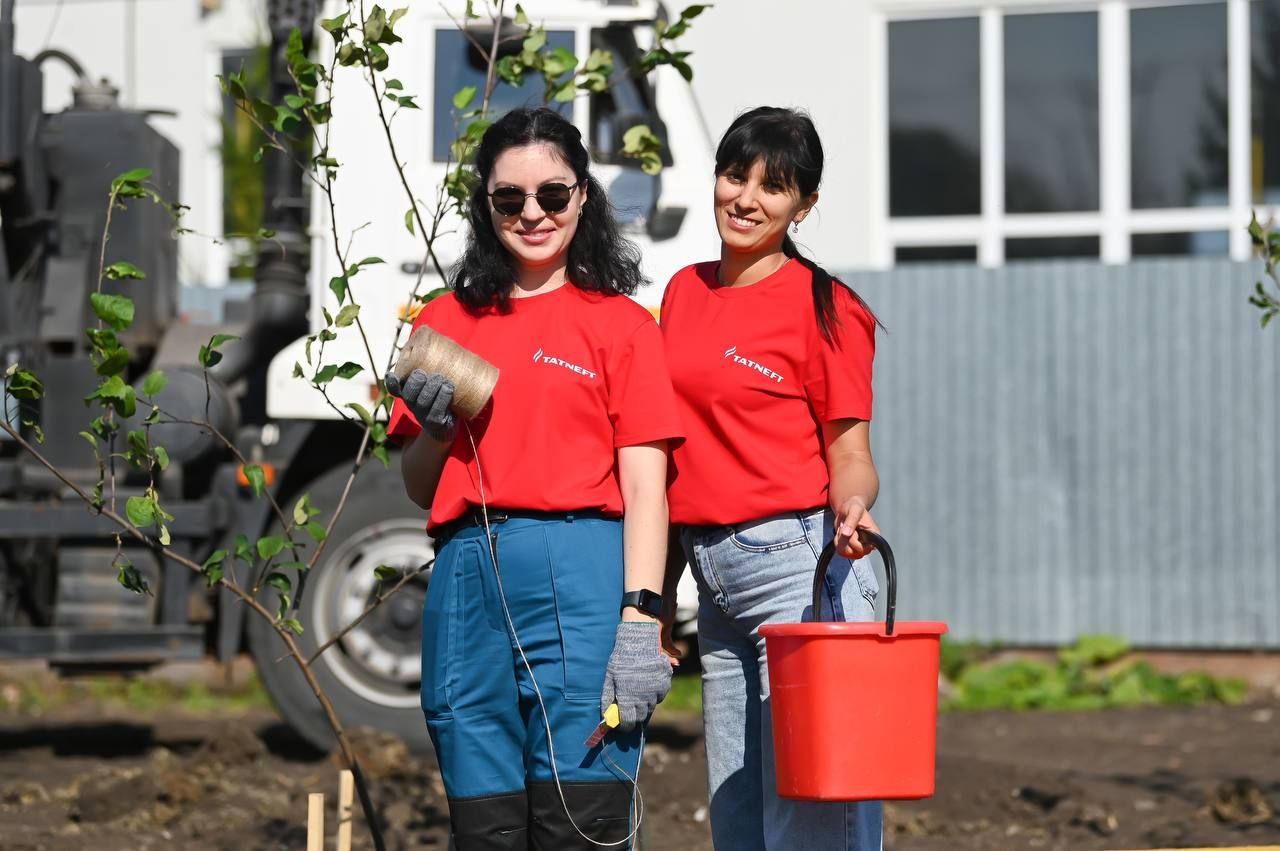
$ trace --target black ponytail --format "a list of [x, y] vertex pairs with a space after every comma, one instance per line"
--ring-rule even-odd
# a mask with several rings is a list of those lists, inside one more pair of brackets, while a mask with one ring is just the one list
[[[756, 162], [762, 162], [768, 179], [795, 189], [802, 198], [816, 192], [821, 181], [824, 157], [821, 141], [811, 119], [802, 111], [773, 107], [759, 107], [738, 116], [721, 139], [716, 152], [715, 171], [718, 176], [734, 169], [746, 174]], [[782, 246], [783, 255], [798, 261], [811, 273], [815, 317], [819, 331], [827, 343], [833, 343], [838, 333], [839, 318], [835, 310], [834, 286], [844, 286], [814, 261], [802, 255], [789, 235], [785, 235]], [[860, 296], [849, 287], [849, 292], [879, 326], [879, 321]]]

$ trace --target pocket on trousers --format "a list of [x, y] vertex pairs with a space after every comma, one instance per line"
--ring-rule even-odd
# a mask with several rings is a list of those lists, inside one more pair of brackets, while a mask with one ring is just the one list
[[621, 538], [620, 525], [603, 521], [581, 521], [546, 532], [547, 553], [554, 587], [556, 613], [563, 667], [563, 696], [566, 701], [600, 701], [605, 671], [616, 634], [622, 590]]
[[751, 522], [733, 525], [730, 540], [736, 547], [749, 552], [771, 552], [807, 544], [806, 529], [798, 514], [791, 513], [774, 516]]
[[457, 656], [460, 625], [459, 616], [462, 573], [461, 568], [461, 545], [456, 545], [447, 559], [438, 559], [429, 584], [423, 611], [421, 659], [422, 676], [421, 687], [421, 705], [425, 715], [432, 718], [449, 716], [452, 712], [451, 702], [458, 676], [453, 669]]

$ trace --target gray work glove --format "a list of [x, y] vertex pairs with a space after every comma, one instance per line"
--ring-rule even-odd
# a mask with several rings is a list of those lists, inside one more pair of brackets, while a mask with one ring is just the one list
[[414, 369], [406, 378], [402, 385], [395, 373], [388, 373], [385, 378], [386, 389], [390, 394], [401, 398], [427, 434], [438, 441], [449, 442], [455, 435], [457, 418], [450, 409], [455, 387], [445, 377], [437, 373], [427, 373], [420, 369]]
[[668, 658], [661, 652], [659, 640], [659, 624], [655, 622], [625, 622], [618, 623], [613, 650], [607, 665], [601, 701], [602, 715], [610, 704], [618, 703], [621, 730], [629, 730], [646, 720], [669, 691], [672, 677], [672, 666]]

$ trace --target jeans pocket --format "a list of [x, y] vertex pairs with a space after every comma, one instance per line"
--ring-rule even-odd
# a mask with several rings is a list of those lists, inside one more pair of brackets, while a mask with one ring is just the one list
[[738, 548], [748, 552], [760, 553], [781, 550], [807, 543], [806, 529], [799, 515], [792, 513], [776, 515], [758, 520], [734, 525], [729, 540]]
[[860, 593], [869, 604], [874, 614], [875, 606], [879, 591], [879, 585], [871, 559], [876, 556], [868, 556], [852, 561], [851, 571], [858, 585]]
[[449, 662], [457, 657], [460, 623], [460, 606], [462, 572], [460, 568], [462, 545], [454, 545], [444, 558], [437, 559], [428, 588], [423, 611], [421, 657], [421, 707], [428, 718], [448, 717], [452, 712], [451, 699], [457, 683], [457, 673]]

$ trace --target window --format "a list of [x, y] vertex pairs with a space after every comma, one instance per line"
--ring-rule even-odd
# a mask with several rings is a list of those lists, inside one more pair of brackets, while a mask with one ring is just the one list
[[1005, 243], [1005, 258], [1010, 261], [1019, 260], [1063, 258], [1097, 258], [1100, 253], [1100, 239], [1094, 235], [1082, 237], [1044, 237], [1007, 239]]
[[1228, 233], [1224, 231], [1135, 234], [1132, 238], [1132, 256], [1143, 256], [1228, 256]]
[[1280, 205], [1280, 0], [1128, 0], [1063, 4], [1069, 10], [1046, 12], [1043, 4], [984, 2], [966, 19], [940, 0], [936, 19], [925, 18], [919, 2], [889, 0], [905, 17], [885, 23], [887, 84], [880, 166], [888, 176], [881, 262], [921, 262], [976, 248], [977, 262], [991, 266], [1018, 259], [1094, 256], [1112, 264], [1138, 256], [1248, 256], [1249, 244], [1239, 223], [1248, 221], [1251, 206]]
[[[478, 103], [485, 86], [486, 66], [483, 56], [468, 41], [464, 34], [456, 30], [438, 30], [435, 35], [433, 128], [433, 158], [437, 163], [449, 160], [450, 147], [459, 134], [460, 123], [452, 102], [455, 93], [466, 86], [476, 86]], [[495, 117], [520, 106], [543, 106], [544, 83], [540, 75], [527, 74], [519, 88], [499, 81], [493, 92], [490, 103], [491, 115]], [[573, 32], [547, 31], [547, 43], [550, 48], [564, 47], [572, 51], [574, 47]], [[504, 39], [499, 52], [518, 52], [520, 45], [519, 39]], [[562, 103], [550, 105], [573, 121], [573, 103]]]
[[1090, 211], [1099, 209], [1098, 46], [1097, 15], [1092, 13], [1010, 15], [1004, 19], [1004, 94], [1005, 210], [1014, 213]]
[[980, 208], [979, 28], [976, 18], [894, 22], [889, 27], [889, 117], [890, 207], [892, 216], [979, 214]]
[[938, 262], [975, 262], [977, 258], [977, 249], [975, 245], [959, 245], [955, 246], [899, 246], [895, 251], [895, 262], [899, 264]]
[[1227, 9], [1225, 3], [1132, 9], [1130, 13], [1130, 70], [1132, 206], [1139, 209], [1225, 205], [1227, 201]]
[[1251, 153], [1253, 168], [1252, 176], [1251, 199], [1254, 203], [1280, 204], [1280, 0], [1251, 0], [1252, 69], [1252, 108]]

